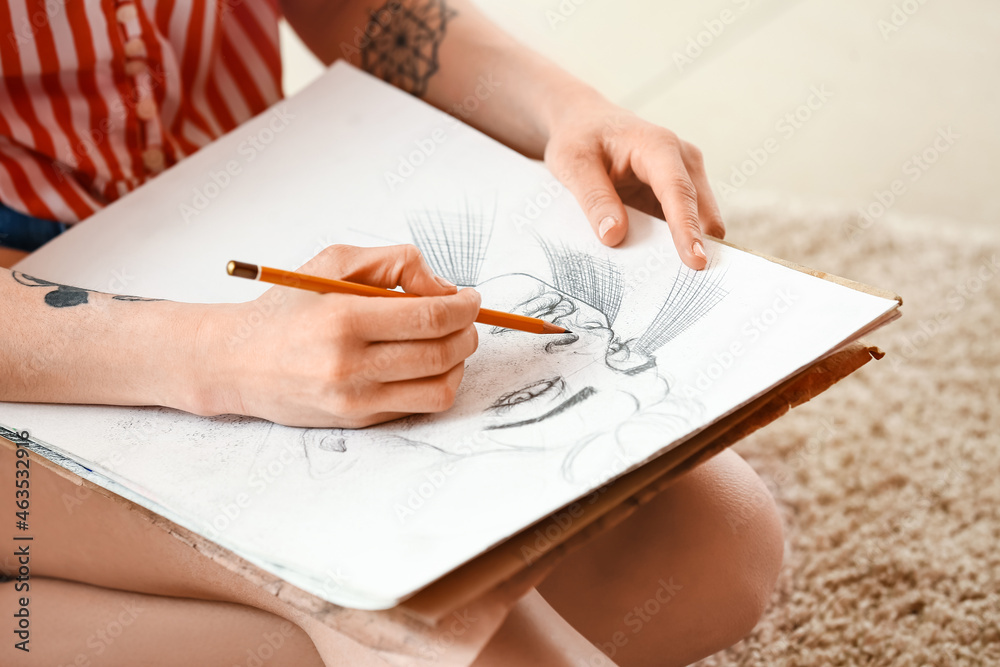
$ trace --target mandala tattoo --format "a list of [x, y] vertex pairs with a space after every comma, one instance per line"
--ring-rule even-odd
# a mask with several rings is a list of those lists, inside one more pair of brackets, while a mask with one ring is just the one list
[[438, 48], [444, 37], [447, 23], [458, 14], [447, 7], [445, 0], [389, 0], [386, 4], [371, 13], [368, 33], [370, 37], [361, 52], [362, 69], [418, 97], [425, 96], [429, 79], [438, 71]]
[[[31, 287], [52, 287], [57, 288], [45, 294], [44, 300], [47, 305], [56, 308], [66, 308], [88, 303], [89, 294], [94, 291], [71, 286], [64, 285], [37, 278], [19, 271], [13, 271], [12, 276], [18, 283]], [[113, 295], [112, 299], [122, 301], [160, 301], [160, 299], [152, 299], [141, 297], [122, 295]]]

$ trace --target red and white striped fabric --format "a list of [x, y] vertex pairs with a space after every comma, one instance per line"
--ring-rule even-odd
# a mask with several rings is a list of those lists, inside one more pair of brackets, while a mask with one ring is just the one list
[[35, 217], [72, 223], [77, 222], [281, 99], [281, 69], [278, 39], [279, 0], [2, 0], [0, 10], [0, 202]]

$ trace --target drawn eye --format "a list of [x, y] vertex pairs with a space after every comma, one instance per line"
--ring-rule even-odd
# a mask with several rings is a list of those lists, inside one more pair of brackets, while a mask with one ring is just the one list
[[562, 393], [565, 388], [565, 381], [560, 377], [542, 380], [514, 392], [509, 393], [501, 397], [490, 406], [490, 410], [500, 411], [510, 409], [514, 407], [549, 395], [556, 396]]

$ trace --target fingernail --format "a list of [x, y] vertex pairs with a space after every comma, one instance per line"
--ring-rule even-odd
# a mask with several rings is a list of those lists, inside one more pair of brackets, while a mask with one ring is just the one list
[[692, 245], [692, 254], [696, 256], [707, 261], [707, 256], [703, 245], [700, 240], [695, 240]]
[[455, 285], [444, 278], [440, 276], [435, 276], [435, 280], [437, 281], [440, 286], [446, 289], [455, 289], [457, 285]]
[[610, 230], [616, 226], [617, 220], [612, 216], [606, 216], [601, 222], [599, 226], [599, 235], [602, 240]]

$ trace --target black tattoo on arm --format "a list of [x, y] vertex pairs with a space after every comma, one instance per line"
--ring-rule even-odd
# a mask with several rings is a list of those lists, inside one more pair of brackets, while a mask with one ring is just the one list
[[448, 7], [445, 0], [389, 0], [383, 6], [371, 12], [370, 29], [374, 23], [377, 31], [365, 45], [361, 52], [361, 65], [366, 71], [418, 97], [426, 95], [429, 79], [439, 70], [438, 47], [444, 38], [447, 23], [458, 14]]
[[[45, 294], [44, 300], [47, 305], [56, 308], [66, 308], [88, 303], [89, 294], [98, 292], [77, 287], [64, 285], [36, 278], [19, 271], [12, 271], [12, 277], [20, 284], [30, 287], [52, 287], [57, 288]], [[121, 295], [113, 295], [112, 299], [122, 301], [159, 301], [161, 300], [141, 297]]]

